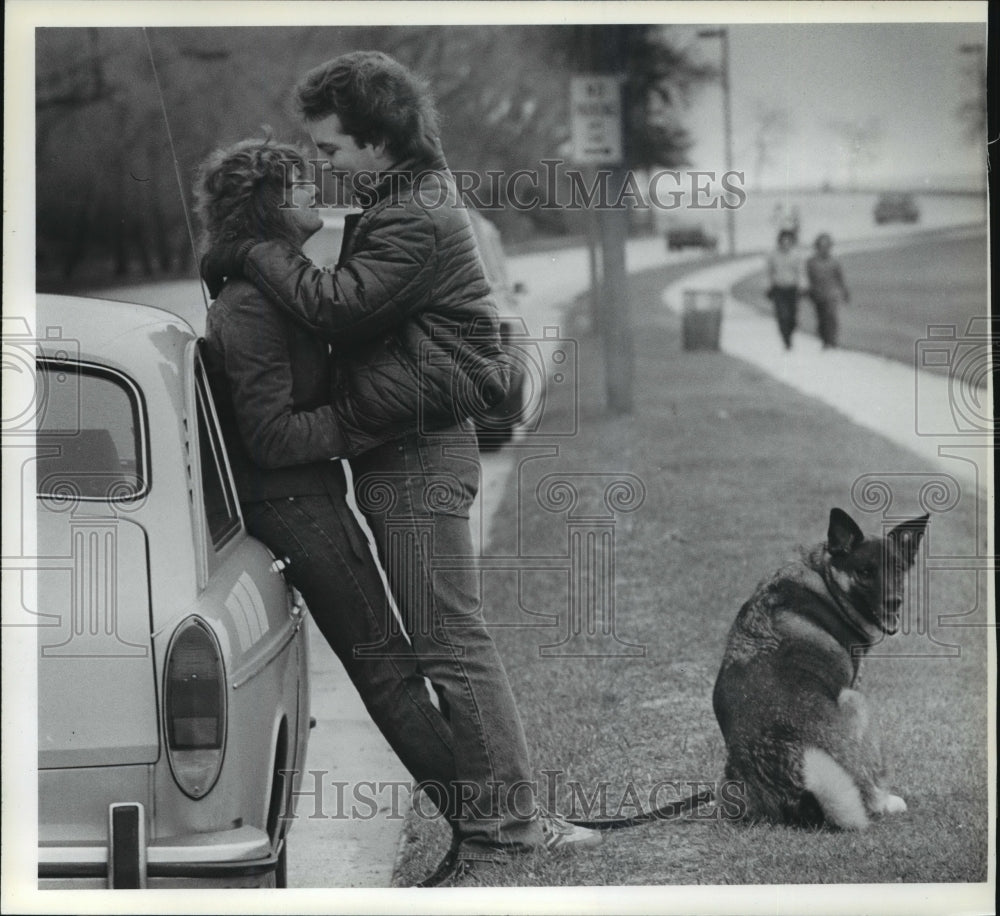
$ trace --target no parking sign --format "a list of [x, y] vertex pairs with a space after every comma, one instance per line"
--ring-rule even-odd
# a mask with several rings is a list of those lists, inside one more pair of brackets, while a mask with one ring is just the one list
[[570, 97], [573, 155], [575, 161], [580, 164], [601, 164], [608, 165], [621, 164], [623, 159], [621, 77], [614, 75], [589, 75], [571, 77]]

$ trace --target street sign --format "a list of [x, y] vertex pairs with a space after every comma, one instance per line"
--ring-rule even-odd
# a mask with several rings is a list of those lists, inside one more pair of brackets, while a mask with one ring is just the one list
[[590, 75], [571, 77], [570, 96], [573, 159], [580, 164], [599, 164], [608, 165], [623, 164], [623, 142], [621, 80], [619, 76]]

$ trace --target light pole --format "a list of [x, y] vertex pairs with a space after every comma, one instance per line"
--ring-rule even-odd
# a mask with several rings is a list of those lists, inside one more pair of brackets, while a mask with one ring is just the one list
[[[697, 32], [698, 38], [719, 38], [721, 42], [721, 83], [723, 95], [724, 123], [726, 154], [726, 166], [727, 172], [731, 172], [733, 168], [732, 139], [732, 119], [729, 68], [729, 51], [728, 30], [724, 27], [708, 29], [702, 29]], [[726, 208], [728, 251], [731, 256], [735, 254], [735, 211], [731, 208]]]
[[[986, 94], [986, 49], [984, 44], [980, 42], [961, 44], [958, 49], [962, 55], [975, 55], [975, 77], [977, 84], [977, 127], [975, 139], [979, 163], [982, 164], [983, 149], [982, 145], [986, 142], [988, 131], [988, 118]], [[981, 174], [981, 180], [986, 182], [987, 169], [982, 169]]]

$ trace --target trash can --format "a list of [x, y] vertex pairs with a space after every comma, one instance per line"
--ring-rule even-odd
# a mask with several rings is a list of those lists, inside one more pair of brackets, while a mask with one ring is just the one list
[[720, 336], [724, 294], [721, 290], [691, 290], [684, 290], [683, 299], [682, 332], [683, 350], [718, 350], [720, 346]]

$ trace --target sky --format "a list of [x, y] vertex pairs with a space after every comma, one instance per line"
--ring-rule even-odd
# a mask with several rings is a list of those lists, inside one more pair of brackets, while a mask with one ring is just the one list
[[[967, 140], [956, 112], [965, 94], [975, 91], [962, 71], [977, 58], [958, 49], [963, 44], [986, 44], [984, 23], [865, 23], [861, 24], [729, 25], [735, 168], [755, 169], [755, 113], [763, 103], [787, 109], [792, 130], [781, 156], [763, 174], [769, 186], [817, 185], [825, 181], [841, 187], [851, 179], [846, 146], [828, 126], [832, 121], [877, 122], [880, 128], [880, 142], [867, 146], [854, 161], [857, 183], [920, 186], [955, 180], [968, 185], [983, 173], [979, 151]], [[721, 89], [717, 84], [700, 90], [694, 98], [688, 124], [698, 139], [691, 155], [694, 163], [724, 164]], [[719, 63], [722, 42], [717, 39], [698, 39], [693, 28], [677, 28], [677, 38], [702, 60]]]

